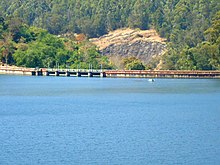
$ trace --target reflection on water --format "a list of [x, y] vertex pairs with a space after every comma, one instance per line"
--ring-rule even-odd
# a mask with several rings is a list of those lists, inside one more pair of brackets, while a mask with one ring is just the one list
[[219, 156], [220, 152], [220, 109], [218, 104], [220, 96], [220, 80], [202, 79], [158, 79], [153, 83], [147, 81], [147, 79], [126, 79], [55, 77], [32, 77], [0, 75], [0, 99], [1, 103], [0, 112], [0, 164], [133, 164], [218, 164], [220, 160]]

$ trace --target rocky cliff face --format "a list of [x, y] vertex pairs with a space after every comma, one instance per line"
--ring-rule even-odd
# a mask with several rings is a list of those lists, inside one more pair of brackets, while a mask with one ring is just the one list
[[102, 36], [98, 38], [90, 39], [90, 41], [97, 45], [103, 55], [112, 56], [120, 56], [125, 57], [130, 56], [134, 56], [142, 60], [144, 63], [148, 63], [151, 59], [153, 57], [162, 55], [166, 50], [166, 46], [165, 39], [159, 37], [155, 30], [139, 30], [125, 29], [121, 29], [109, 33], [109, 34]]

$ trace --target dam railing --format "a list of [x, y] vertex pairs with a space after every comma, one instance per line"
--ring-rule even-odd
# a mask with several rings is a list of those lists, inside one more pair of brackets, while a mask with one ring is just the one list
[[43, 76], [57, 76], [78, 77], [127, 77], [150, 78], [220, 78], [220, 70], [212, 71], [190, 70], [191, 71], [185, 70], [109, 70], [87, 69], [61, 69], [39, 68], [30, 68], [14, 67], [0, 66], [0, 73], [3, 74], [17, 74], [22, 75]]

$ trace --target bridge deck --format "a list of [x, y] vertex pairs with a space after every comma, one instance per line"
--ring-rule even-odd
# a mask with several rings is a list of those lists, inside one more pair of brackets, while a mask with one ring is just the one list
[[190, 71], [172, 70], [159, 70], [155, 71], [149, 70], [145, 70], [141, 71], [137, 70], [108, 70], [110, 71], [105, 71], [107, 77], [150, 77], [157, 78], [155, 77], [162, 78], [200, 78], [220, 78], [220, 71], [197, 71], [199, 70], [194, 71]]
[[98, 70], [78, 69], [58, 69], [60, 70], [55, 69], [39, 68], [41, 69], [29, 68], [10, 67], [4, 66], [0, 66], [0, 73], [5, 74], [14, 74], [29, 75], [33, 75], [44, 76], [42, 75], [49, 76], [79, 76], [77, 77], [83, 76], [94, 77], [92, 76], [109, 77], [144, 77], [149, 78], [147, 77], [156, 78], [220, 78], [220, 71], [203, 71], [195, 70], [191, 71], [179, 70]]

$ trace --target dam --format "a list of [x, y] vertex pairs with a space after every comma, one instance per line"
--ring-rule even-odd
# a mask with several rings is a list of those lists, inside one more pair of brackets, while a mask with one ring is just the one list
[[189, 71], [185, 70], [107, 70], [85, 69], [61, 69], [35, 68], [31, 68], [13, 67], [1, 66], [0, 69], [0, 74], [11, 74], [20, 75], [41, 76], [56, 76], [77, 77], [109, 77], [116, 78], [120, 77], [127, 78], [220, 78], [220, 72], [219, 70], [215, 71], [209, 71], [193, 70]]

